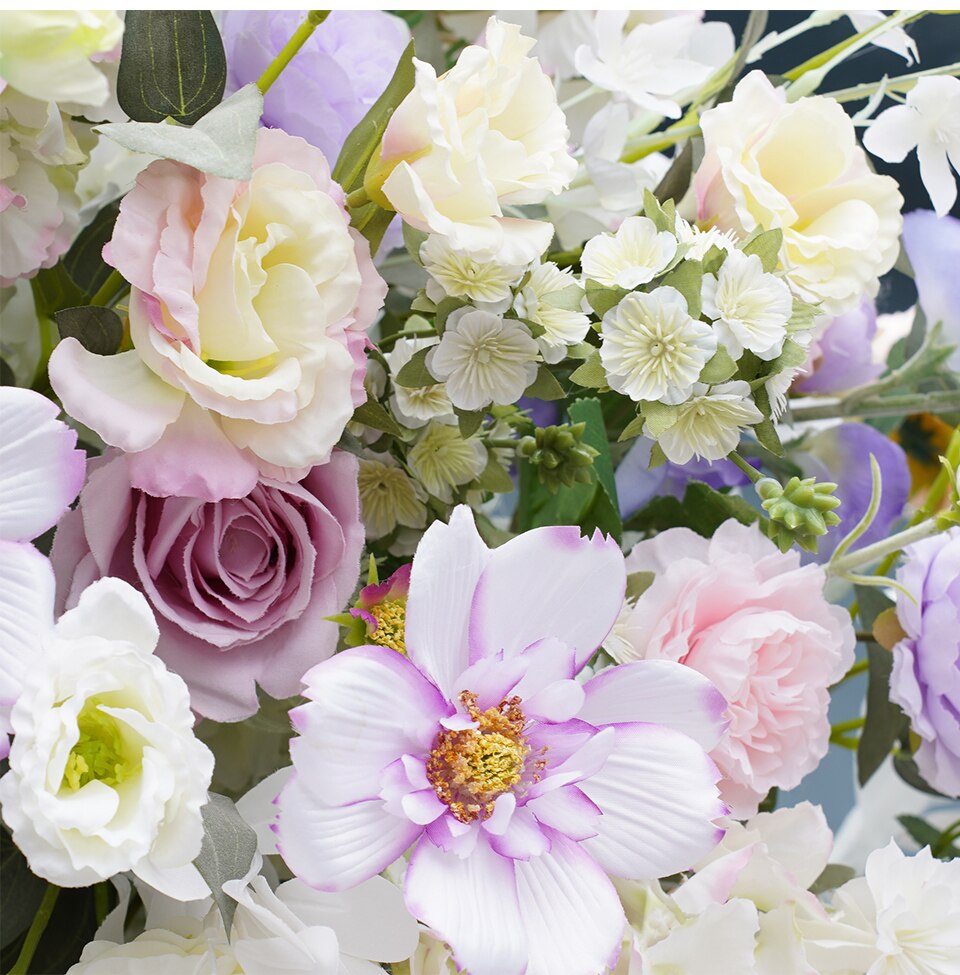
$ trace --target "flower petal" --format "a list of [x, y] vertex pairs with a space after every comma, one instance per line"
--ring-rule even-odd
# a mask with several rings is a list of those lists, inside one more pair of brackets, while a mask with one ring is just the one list
[[18, 695], [27, 671], [38, 664], [37, 651], [40, 634], [52, 626], [55, 584], [53, 571], [49, 561], [30, 544], [0, 540], [0, 706], [12, 703]]
[[76, 606], [64, 613], [57, 622], [55, 632], [58, 637], [68, 640], [75, 640], [90, 636], [127, 643], [143, 653], [152, 654], [159, 640], [159, 630], [151, 608], [142, 594], [127, 583], [117, 578], [105, 577], [94, 582], [83, 591]]

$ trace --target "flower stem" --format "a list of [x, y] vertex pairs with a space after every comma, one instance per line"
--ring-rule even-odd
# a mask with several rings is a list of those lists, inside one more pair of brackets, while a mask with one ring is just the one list
[[103, 284], [91, 298], [89, 304], [93, 306], [107, 306], [128, 286], [126, 281], [122, 276], [119, 271], [113, 270]]
[[914, 412], [937, 413], [947, 413], [960, 410], [960, 390], [940, 390], [926, 393], [917, 393], [886, 396], [874, 396], [853, 399], [849, 398], [837, 399], [827, 403], [822, 402], [813, 404], [791, 403], [791, 414], [795, 422], [854, 416], [859, 417], [874, 417], [897, 416]]
[[960, 75], [960, 61], [954, 63], [940, 67], [910, 73], [886, 79], [886, 82], [873, 82], [860, 85], [827, 93], [823, 96], [841, 103], [866, 99], [877, 91], [883, 83], [885, 93], [907, 91], [913, 88], [917, 81], [922, 78], [938, 76], [955, 76]]
[[25, 938], [20, 954], [9, 971], [8, 975], [28, 975], [33, 957], [40, 940], [50, 920], [60, 888], [49, 883]]
[[624, 163], [632, 163], [654, 153], [670, 147], [687, 138], [701, 133], [699, 122], [680, 125], [674, 125], [664, 131], [645, 136], [633, 141], [625, 148], [620, 161]]
[[728, 455], [727, 459], [732, 462], [755, 483], [762, 479], [764, 475], [745, 460], [735, 450]]
[[364, 186], [362, 186], [347, 195], [346, 200], [347, 207], [351, 209], [357, 209], [371, 203], [371, 201]]
[[919, 524], [908, 528], [887, 538], [843, 556], [828, 566], [828, 571], [833, 575], [843, 575], [861, 567], [869, 565], [888, 555], [897, 553], [907, 546], [923, 539], [937, 534], [940, 530], [935, 519], [929, 519]]
[[865, 717], [860, 717], [837, 723], [831, 725], [831, 736], [843, 736], [848, 732], [858, 730], [864, 726], [865, 722]]
[[[844, 676], [838, 681], [836, 686], [869, 670], [869, 660], [865, 658], [854, 663]], [[873, 640], [872, 634], [864, 635], [863, 640]], [[861, 634], [858, 633], [858, 639], [861, 639]]]
[[326, 19], [331, 11], [315, 10], [310, 10], [303, 21], [291, 37], [257, 81], [257, 85], [262, 94], [266, 94], [269, 89], [319, 25]]

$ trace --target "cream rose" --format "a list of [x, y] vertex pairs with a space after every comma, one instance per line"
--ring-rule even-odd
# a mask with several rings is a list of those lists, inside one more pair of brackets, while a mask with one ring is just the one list
[[72, 338], [60, 343], [50, 360], [50, 379], [69, 414], [129, 454], [131, 485], [156, 495], [186, 494], [210, 501], [247, 496], [261, 476], [292, 482], [328, 459], [355, 407], [364, 401], [365, 333], [382, 304], [386, 286], [372, 264], [367, 243], [348, 224], [341, 188], [331, 180], [328, 163], [319, 150], [280, 130], [259, 131], [252, 179], [240, 182], [207, 175], [182, 164], [162, 159], [148, 166], [124, 201], [106, 256], [132, 285], [129, 332], [135, 349], [108, 357], [93, 356]]
[[731, 101], [705, 112], [701, 120], [706, 155], [694, 181], [701, 220], [744, 235], [758, 228], [781, 228], [784, 237], [779, 261], [791, 286], [804, 300], [822, 302], [823, 311], [838, 316], [878, 290], [878, 278], [892, 267], [899, 250], [902, 198], [892, 177], [873, 174], [857, 141], [852, 122], [838, 103], [823, 96], [802, 98], [792, 104], [760, 71], [751, 72], [738, 84]]
[[384, 135], [380, 163], [368, 171], [367, 190], [401, 214], [404, 220], [418, 229], [447, 236], [453, 249], [481, 259], [496, 257], [501, 264], [523, 265], [537, 258], [549, 245], [554, 229], [547, 223], [504, 216], [503, 207], [538, 203], [568, 186], [578, 166], [567, 150], [568, 130], [551, 81], [544, 73], [537, 59], [526, 56], [536, 41], [521, 34], [520, 28], [492, 17], [487, 23], [486, 48], [470, 45], [462, 51], [455, 67], [438, 78], [430, 64], [416, 60], [416, 85], [390, 119]]

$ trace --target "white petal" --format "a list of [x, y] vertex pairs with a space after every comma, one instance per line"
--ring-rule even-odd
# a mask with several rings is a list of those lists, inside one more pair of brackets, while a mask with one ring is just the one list
[[929, 139], [923, 139], [918, 146], [918, 155], [921, 177], [938, 216], [942, 217], [949, 213], [957, 198], [957, 186], [956, 179], [948, 161], [946, 146]]
[[41, 666], [40, 645], [41, 635], [52, 626], [55, 588], [54, 574], [49, 560], [28, 543], [11, 542], [0, 540], [0, 705], [12, 703], [18, 695], [24, 680], [31, 668]]
[[264, 855], [277, 853], [276, 844], [276, 836], [271, 827], [278, 814], [276, 800], [293, 772], [293, 766], [285, 766], [265, 778], [237, 801], [236, 806], [241, 816], [257, 833], [259, 852]]
[[106, 577], [96, 581], [83, 591], [76, 606], [63, 614], [56, 624], [56, 635], [65, 639], [77, 639], [92, 635], [108, 640], [125, 641], [145, 653], [152, 653], [159, 639], [159, 630], [151, 608], [142, 594], [127, 583], [117, 578]]

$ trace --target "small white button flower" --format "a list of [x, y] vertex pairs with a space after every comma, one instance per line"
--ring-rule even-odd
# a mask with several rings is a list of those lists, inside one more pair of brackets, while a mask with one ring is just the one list
[[906, 104], [891, 107], [880, 114], [863, 137], [864, 146], [873, 154], [888, 162], [900, 162], [916, 147], [921, 176], [937, 215], [942, 217], [950, 211], [957, 198], [957, 185], [950, 167], [960, 173], [960, 78], [946, 76], [920, 78], [906, 97]]
[[[439, 417], [453, 414], [453, 408], [443, 383], [420, 387], [405, 387], [394, 382], [391, 404], [394, 415], [404, 426], [414, 429], [422, 427], [427, 421]], [[417, 351], [436, 345], [439, 340], [433, 336], [425, 338], [402, 338], [397, 340], [392, 350], [384, 354], [394, 378]]]
[[438, 295], [436, 288], [428, 287], [428, 295], [433, 301], [446, 296], [467, 298], [475, 302], [492, 303], [511, 298], [511, 288], [519, 282], [525, 270], [523, 266], [508, 265], [495, 260], [481, 261], [453, 249], [450, 245], [449, 240], [441, 235], [432, 234], [421, 244], [420, 255], [424, 268], [443, 292]]
[[747, 255], [739, 250], [733, 250], [727, 256], [717, 275], [705, 274], [702, 284], [702, 302], [704, 314], [712, 319], [722, 342], [735, 360], [747, 349], [767, 362], [781, 353], [786, 334], [786, 326], [792, 311], [792, 297], [786, 284], [774, 275], [764, 272], [760, 258], [756, 255]]
[[689, 259], [703, 260], [711, 248], [715, 246], [728, 253], [735, 249], [739, 238], [734, 230], [722, 231], [715, 226], [703, 231], [677, 214], [675, 226], [677, 239], [682, 244], [686, 244], [688, 248], [684, 256]]
[[183, 679], [167, 670], [153, 652], [160, 635], [145, 597], [120, 579], [104, 578], [91, 585], [42, 639], [40, 663], [27, 678], [12, 712], [14, 739], [9, 758], [10, 768], [0, 781], [3, 817], [34, 873], [62, 887], [87, 886], [128, 870], [173, 896], [200, 850], [203, 828], [200, 810], [206, 801], [214, 763], [210, 750], [194, 736], [189, 694]]
[[399, 526], [421, 529], [426, 525], [427, 511], [416, 485], [393, 457], [388, 454], [372, 453], [359, 459], [358, 484], [362, 517], [367, 539], [377, 539], [389, 534]]
[[408, 462], [413, 475], [431, 495], [448, 503], [453, 502], [453, 489], [471, 481], [482, 473], [487, 463], [487, 451], [482, 441], [474, 436], [464, 440], [456, 423], [437, 420], [430, 423], [408, 454]]
[[646, 217], [628, 217], [614, 235], [602, 234], [588, 241], [584, 247], [581, 262], [584, 278], [594, 280], [603, 285], [631, 289], [650, 281], [670, 264], [676, 253], [678, 245], [676, 237], [667, 231], [658, 232], [653, 221]]
[[657, 400], [667, 404], [678, 404], [687, 399], [703, 367], [717, 350], [717, 335], [712, 327], [690, 317], [686, 300], [676, 289], [665, 285], [650, 293], [631, 293], [603, 317], [601, 360], [611, 387], [636, 401]]
[[709, 388], [704, 384], [696, 384], [693, 390], [694, 396], [680, 407], [676, 422], [658, 437], [658, 441], [668, 460], [676, 464], [686, 464], [694, 457], [712, 461], [722, 459], [737, 447], [742, 429], [764, 420], [763, 416], [749, 397], [750, 387], [745, 381], [735, 381]]
[[464, 410], [476, 410], [493, 403], [503, 405], [515, 403], [535, 378], [537, 370], [538, 345], [520, 322], [485, 311], [467, 307], [454, 311], [448, 318], [443, 336], [438, 346], [428, 354], [427, 367], [433, 376], [446, 382], [446, 392], [454, 406]]
[[569, 269], [561, 270], [555, 263], [549, 262], [535, 268], [527, 283], [517, 296], [514, 307], [518, 315], [543, 327], [545, 333], [536, 339], [545, 362], [554, 363], [561, 361], [566, 354], [567, 347], [583, 340], [589, 328], [590, 322], [588, 316], [579, 309], [584, 292]]

